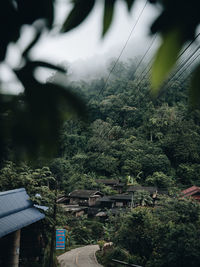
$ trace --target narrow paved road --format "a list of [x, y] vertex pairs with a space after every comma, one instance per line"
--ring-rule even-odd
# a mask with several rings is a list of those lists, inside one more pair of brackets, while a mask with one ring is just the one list
[[61, 267], [103, 267], [102, 265], [98, 264], [98, 263], [95, 256], [95, 252], [99, 250], [99, 246], [97, 245], [90, 245], [86, 246], [74, 249], [59, 256], [58, 259], [59, 262]]

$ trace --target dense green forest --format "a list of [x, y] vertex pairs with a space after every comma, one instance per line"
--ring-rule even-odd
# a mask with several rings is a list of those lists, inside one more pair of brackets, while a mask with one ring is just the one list
[[[200, 261], [199, 255], [200, 211], [199, 204], [193, 201], [175, 198], [175, 193], [192, 185], [200, 185], [200, 111], [192, 110], [188, 104], [187, 79], [175, 81], [157, 98], [152, 98], [149, 92], [149, 81], [140, 74], [141, 69], [134, 74], [135, 61], [119, 62], [105, 87], [106, 78], [102, 77], [95, 80], [74, 82], [70, 83], [78, 97], [82, 98], [87, 106], [87, 119], [83, 120], [73, 117], [64, 123], [58, 143], [58, 149], [56, 157], [48, 161], [41, 158], [35, 162], [35, 167], [30, 167], [28, 161], [22, 164], [12, 162], [12, 147], [8, 148], [8, 156], [0, 172], [0, 187], [2, 191], [24, 186], [34, 202], [49, 207], [46, 212], [46, 219], [41, 224], [40, 230], [46, 235], [47, 245], [44, 262], [48, 263], [50, 244], [53, 228], [66, 225], [70, 228], [71, 245], [83, 245], [99, 242], [100, 246], [107, 241], [114, 242], [114, 247], [105, 254], [100, 252], [98, 258], [106, 266], [117, 266], [110, 261], [113, 258], [146, 266], [181, 266], [197, 266]], [[67, 194], [75, 189], [94, 189], [98, 187], [94, 179], [119, 179], [125, 183], [129, 180], [133, 185], [155, 186], [168, 191], [171, 198], [166, 196], [160, 199], [160, 204], [158, 208], [146, 207], [140, 207], [124, 212], [120, 212], [116, 215], [110, 214], [104, 223], [97, 219], [79, 218], [64, 215], [62, 210], [58, 207], [56, 220], [54, 216], [55, 202], [58, 194], [63, 193]], [[114, 193], [112, 189], [102, 185], [101, 190], [105, 195]], [[108, 68], [108, 73], [113, 65], [112, 61]], [[37, 194], [43, 197], [38, 198]]]
[[[91, 81], [83, 81], [65, 84], [41, 83], [34, 75], [38, 67], [50, 68], [65, 73], [65, 69], [42, 61], [34, 61], [29, 54], [44, 35], [57, 27], [54, 23], [54, 1], [29, 1], [28, 5], [23, 1], [2, 1], [1, 8], [2, 22], [0, 26], [2, 44], [0, 48], [0, 61], [6, 63], [7, 49], [11, 44], [17, 43], [24, 25], [30, 25], [34, 32], [29, 44], [19, 50], [19, 59], [18, 66], [9, 68], [24, 88], [23, 96], [0, 94], [1, 109], [0, 116], [1, 131], [0, 136], [0, 190], [3, 191], [24, 186], [34, 202], [47, 207], [46, 216], [36, 231], [43, 233], [45, 247], [40, 264], [27, 260], [29, 266], [50, 266], [50, 248], [53, 243], [55, 227], [69, 226], [72, 245], [81, 245], [99, 242], [100, 247], [106, 241], [114, 242], [113, 248], [105, 253], [100, 252], [99, 258], [105, 266], [117, 266], [111, 262], [112, 257], [148, 267], [189, 266], [200, 266], [200, 243], [199, 239], [200, 229], [200, 213], [199, 204], [194, 201], [178, 198], [177, 191], [192, 185], [200, 185], [199, 130], [200, 114], [198, 110], [192, 110], [188, 105], [187, 80], [181, 78], [177, 81], [173, 80], [163, 92], [159, 90], [160, 86], [167, 77], [175, 63], [182, 48], [188, 41], [193, 40], [199, 23], [199, 2], [195, 0], [191, 1], [162, 1], [148, 0], [159, 8], [159, 16], [155, 18], [150, 30], [152, 34], [158, 33], [161, 38], [161, 44], [155, 56], [150, 75], [151, 87], [148, 78], [135, 71], [135, 61], [121, 62], [113, 69], [113, 62], [107, 71], [114, 70], [109, 80], [104, 77]], [[149, 206], [126, 210], [115, 215], [110, 214], [104, 224], [96, 219], [90, 220], [84, 217], [78, 218], [65, 216], [56, 203], [59, 193], [68, 193], [77, 188], [91, 189], [98, 187], [94, 179], [107, 177], [142, 185], [152, 185], [168, 190], [170, 196], [159, 200], [159, 205], [155, 207]], [[97, 1], [93, 0], [82, 1], [78, 0], [72, 2], [72, 9], [59, 30], [66, 33], [79, 26], [88, 16], [93, 9]], [[116, 0], [104, 1], [102, 28], [102, 37], [106, 34], [112, 23]], [[189, 96], [193, 106], [199, 107], [199, 66], [194, 67]], [[55, 150], [58, 134], [60, 137], [58, 143], [59, 149], [55, 158], [48, 162], [41, 157], [33, 165], [28, 162], [27, 155], [33, 157], [37, 155], [50, 156]], [[71, 117], [71, 109], [80, 115], [85, 115], [84, 106], [79, 96], [86, 102], [88, 118], [84, 121]], [[130, 12], [135, 0], [125, 0], [128, 9]], [[106, 194], [114, 193], [110, 188], [102, 186], [101, 191]], [[150, 86], [154, 95], [161, 95], [154, 100], [149, 93]], [[72, 118], [66, 121], [61, 132], [59, 130], [67, 116]], [[1, 80], [1, 87], [9, 87], [8, 83]], [[27, 162], [20, 163], [25, 157]], [[38, 19], [46, 23], [37, 23]], [[74, 88], [75, 93], [70, 90]]]
[[[114, 243], [114, 247], [106, 252], [99, 252], [99, 259], [104, 266], [116, 266], [116, 263], [112, 263], [112, 258], [140, 265], [152, 267], [178, 266], [182, 267], [199, 265], [200, 261], [199, 252], [200, 247], [199, 236], [200, 209], [199, 204], [189, 200], [174, 198], [174, 193], [193, 185], [200, 185], [200, 110], [192, 110], [188, 103], [188, 80], [184, 78], [170, 83], [157, 99], [152, 98], [149, 92], [149, 83], [148, 78], [141, 78], [139, 74], [134, 74], [134, 61], [119, 63], [105, 87], [105, 77], [89, 82], [81, 81], [73, 85], [78, 94], [81, 94], [88, 106], [88, 123], [72, 120], [66, 122], [60, 137], [60, 150], [57, 158], [52, 161], [50, 168], [59, 180], [60, 188], [67, 193], [78, 188], [90, 189], [97, 188], [95, 178], [114, 178], [127, 182], [127, 177], [131, 177], [130, 181], [136, 185], [155, 186], [167, 190], [172, 197], [165, 197], [160, 199], [160, 206], [156, 208], [146, 207], [139, 207], [130, 211], [122, 212], [115, 216], [111, 214], [103, 225], [96, 221], [90, 222], [86, 219], [79, 219], [67, 224], [72, 226], [72, 236], [82, 244], [89, 244], [99, 240], [110, 241]], [[107, 188], [101, 188], [104, 193], [113, 193]], [[113, 66], [111, 61], [109, 71]]]
[[199, 224], [200, 220], [200, 207], [198, 203], [188, 200], [168, 198], [165, 198], [160, 201], [160, 206], [156, 208], [142, 207], [138, 207], [125, 213], [119, 213], [118, 216], [114, 216], [110, 217], [106, 226], [106, 230], [109, 230], [109, 237], [114, 243], [114, 248], [104, 253], [100, 253], [103, 266], [109, 267], [122, 266], [112, 262], [111, 259], [117, 259], [147, 267], [166, 267], [170, 266], [177, 267], [198, 266], [200, 263], [200, 258], [199, 254], [200, 244], [199, 238], [200, 230]]
[[[153, 99], [149, 93], [149, 83], [147, 78], [143, 79], [137, 73], [133, 77], [134, 61], [119, 63], [113, 72], [109, 82], [104, 86], [105, 78], [100, 78], [89, 82], [83, 81], [72, 84], [77, 94], [81, 95], [88, 107], [88, 118], [87, 122], [72, 119], [65, 122], [63, 129], [60, 136], [58, 157], [49, 164], [51, 169], [58, 179], [60, 188], [67, 193], [76, 188], [90, 189], [95, 187], [95, 178], [115, 178], [125, 181], [129, 175], [134, 184], [149, 185], [155, 185], [161, 188], [186, 187], [194, 184], [199, 186], [200, 162], [200, 111], [190, 109], [187, 99], [188, 95], [186, 83], [180, 80], [172, 82], [159, 98]], [[108, 69], [112, 68], [112, 61]]]

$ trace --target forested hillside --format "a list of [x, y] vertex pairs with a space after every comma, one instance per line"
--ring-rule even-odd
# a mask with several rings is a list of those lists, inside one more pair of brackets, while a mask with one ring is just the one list
[[[200, 5], [198, 0], [186, 1], [167, 1], [146, 0], [140, 12], [136, 9], [137, 17], [131, 13], [135, 0], [122, 0], [131, 16], [131, 32], [122, 49], [117, 60], [111, 62], [105, 75], [95, 80], [72, 82], [72, 75], [66, 83], [59, 79], [55, 82], [56, 74], [67, 76], [66, 68], [51, 63], [52, 55], [57, 51], [69, 56], [86, 48], [91, 56], [90, 45], [84, 45], [84, 39], [92, 44], [93, 34], [89, 26], [85, 35], [77, 30], [78, 37], [71, 50], [64, 44], [50, 50], [50, 54], [45, 57], [39, 47], [46, 39], [48, 44], [59, 41], [69, 32], [88, 22], [99, 1], [93, 0], [75, 0], [70, 3], [69, 13], [65, 12], [68, 7], [68, 1], [58, 8], [58, 1], [27, 1], [13, 0], [1, 1], [2, 21], [0, 25], [1, 40], [0, 53], [1, 69], [0, 88], [0, 129], [0, 191], [5, 191], [24, 187], [33, 202], [30, 207], [34, 204], [46, 215], [44, 220], [33, 226], [34, 231], [27, 229], [18, 216], [12, 217], [15, 212], [19, 214], [22, 210], [16, 207], [11, 214], [9, 210], [0, 214], [3, 228], [11, 222], [18, 228], [12, 228], [14, 240], [5, 231], [1, 244], [9, 254], [13, 251], [12, 255], [21, 266], [57, 266], [55, 248], [55, 229], [66, 229], [69, 249], [78, 246], [90, 244], [99, 244], [100, 250], [98, 256], [101, 263], [106, 267], [118, 267], [112, 258], [148, 267], [193, 267], [200, 266], [200, 218], [199, 187], [191, 187], [197, 189], [195, 197], [190, 199], [188, 192], [180, 194], [179, 190], [195, 185], [200, 186], [200, 112], [188, 105], [188, 96], [193, 107], [200, 108], [199, 81], [200, 68], [196, 59], [200, 56], [195, 54], [199, 50], [198, 29], [200, 22], [199, 11]], [[159, 38], [160, 44], [154, 57], [148, 64], [141, 65], [153, 43], [148, 48], [140, 61], [119, 62], [133, 32], [137, 40], [135, 29], [138, 23], [146, 24], [143, 18], [143, 10], [149, 9], [148, 2], [154, 5], [156, 13], [148, 24], [148, 32]], [[94, 33], [98, 31], [101, 22], [102, 40], [115, 22], [114, 15], [120, 20], [120, 12], [116, 8], [118, 0], [104, 0], [102, 5], [101, 20], [96, 23], [90, 22], [94, 26]], [[95, 189], [96, 194], [90, 194], [88, 198], [77, 203], [73, 202], [73, 194], [67, 194], [75, 189]], [[128, 185], [156, 186], [155, 194], [144, 190], [130, 191]], [[101, 178], [107, 181], [116, 179], [118, 185], [124, 185], [121, 192], [103, 184]], [[54, 70], [56, 73], [43, 84], [41, 68]], [[174, 67], [177, 62], [178, 68], [174, 78], [167, 79]], [[109, 210], [105, 204], [104, 209], [99, 209], [103, 201], [112, 204]], [[125, 41], [117, 27], [117, 36], [120, 42]], [[77, 204], [79, 210], [68, 209], [69, 204]], [[123, 33], [129, 33], [128, 25], [123, 24]], [[7, 249], [7, 242], [13, 243], [13, 249]], [[3, 259], [8, 260], [6, 254], [0, 257], [0, 266]], [[26, 236], [31, 246], [31, 250], [24, 241]], [[19, 95], [16, 90], [19, 85], [23, 93]], [[124, 202], [113, 201], [113, 196], [118, 201], [120, 196]], [[104, 250], [104, 245], [109, 242], [109, 248]], [[78, 254], [73, 261], [78, 265]], [[150, 86], [152, 95], [159, 97], [153, 99], [150, 94]], [[37, 57], [37, 46], [41, 52]], [[7, 93], [14, 88], [14, 94]], [[18, 240], [22, 228], [21, 241]], [[74, 119], [73, 112], [79, 117]], [[2, 204], [7, 208], [5, 199]], [[70, 33], [67, 40], [70, 45]], [[131, 55], [135, 48], [131, 46]], [[52, 158], [58, 146], [57, 154]], [[99, 44], [96, 52], [100, 52]], [[115, 45], [119, 44], [116, 37]], [[85, 38], [89, 33], [91, 38]], [[95, 206], [89, 206], [92, 201]], [[92, 213], [96, 208], [98, 213]], [[87, 203], [87, 207], [80, 206]]]
[[[81, 81], [72, 84], [76, 92], [83, 97], [88, 107], [88, 118], [87, 122], [72, 119], [65, 122], [60, 138], [58, 157], [51, 162], [50, 168], [58, 179], [60, 188], [66, 192], [79, 188], [91, 189], [95, 187], [95, 178], [116, 178], [125, 181], [129, 175], [132, 183], [144, 185], [155, 185], [161, 188], [184, 188], [194, 184], [200, 185], [200, 115], [199, 110], [192, 110], [188, 104], [188, 94], [185, 81], [181, 80], [171, 82], [168, 87], [163, 90], [160, 97], [153, 99], [149, 93], [149, 83], [147, 78], [142, 78], [140, 74], [134, 74], [134, 61], [119, 62], [105, 87], [105, 78], [100, 78], [91, 82]], [[112, 68], [112, 62], [108, 70]]]
[[[106, 251], [100, 250], [99, 259], [104, 266], [117, 266], [111, 259], [116, 259], [144, 266], [154, 267], [177, 266], [196, 266], [200, 263], [199, 254], [199, 225], [200, 211], [198, 202], [180, 198], [174, 198], [176, 192], [192, 185], [200, 186], [200, 111], [191, 109], [188, 104], [187, 79], [170, 82], [170, 86], [163, 90], [158, 98], [152, 98], [149, 92], [150, 87], [147, 75], [134, 74], [135, 65], [134, 61], [118, 63], [107, 83], [105, 77], [101, 77], [97, 80], [74, 82], [70, 84], [78, 96], [83, 98], [87, 106], [88, 115], [85, 121], [72, 117], [64, 123], [59, 139], [57, 156], [49, 161], [39, 158], [34, 167], [29, 167], [28, 161], [21, 164], [12, 162], [12, 148], [8, 147], [9, 155], [0, 172], [0, 189], [4, 191], [16, 188], [25, 187], [35, 203], [48, 207], [45, 219], [38, 230], [42, 233], [45, 240], [45, 252], [41, 261], [46, 264], [51, 260], [50, 249], [54, 235], [55, 227], [67, 227], [70, 233], [70, 246], [97, 243], [101, 246], [106, 242], [113, 242], [113, 249]], [[111, 187], [97, 184], [96, 179], [103, 178], [120, 180], [125, 183], [130, 183], [134, 185], [155, 186], [173, 196], [159, 196], [159, 204], [154, 207], [146, 200], [146, 206], [120, 209], [113, 215], [112, 211], [106, 211], [107, 217], [103, 222], [97, 217], [91, 219], [85, 215], [77, 218], [73, 215], [65, 214], [61, 207], [55, 203], [59, 195], [67, 194], [76, 189], [99, 189], [106, 195], [117, 194]], [[142, 197], [150, 197], [147, 191]], [[133, 198], [133, 202], [138, 199], [136, 193]], [[111, 62], [108, 72], [113, 68]]]

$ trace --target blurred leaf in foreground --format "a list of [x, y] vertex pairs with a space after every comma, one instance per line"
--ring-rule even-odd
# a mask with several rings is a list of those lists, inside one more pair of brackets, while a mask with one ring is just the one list
[[103, 25], [103, 29], [102, 36], [104, 36], [108, 30], [111, 24], [113, 16], [114, 8], [115, 0], [105, 0], [104, 10]]
[[152, 68], [151, 78], [152, 90], [153, 95], [157, 95], [159, 90], [159, 88], [163, 82], [167, 77], [175, 64], [177, 59], [177, 57], [181, 49], [183, 44], [183, 40], [181, 31], [177, 28], [163, 35], [163, 38], [162, 43], [156, 54], [154, 62]]
[[85, 20], [93, 8], [95, 3], [95, 0], [87, 0], [87, 2], [86, 2], [82, 0], [77, 0], [75, 1], [74, 2], [74, 6], [68, 17], [66, 19], [63, 25], [62, 30], [63, 32], [67, 32], [78, 26], [80, 24]]

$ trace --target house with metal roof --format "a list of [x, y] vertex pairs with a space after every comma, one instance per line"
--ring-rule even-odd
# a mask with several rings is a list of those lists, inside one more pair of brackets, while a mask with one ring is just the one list
[[136, 186], [130, 185], [129, 187], [128, 185], [127, 192], [130, 193], [135, 193], [137, 191], [141, 191], [141, 190], [149, 192], [150, 196], [152, 196], [152, 198], [155, 198], [156, 197], [158, 192], [158, 188], [157, 187], [141, 186]]
[[96, 179], [95, 182], [99, 184], [103, 184], [107, 186], [111, 186], [112, 187], [119, 183], [119, 180], [113, 179]]
[[122, 183], [120, 180], [116, 179], [97, 179], [94, 181], [98, 184], [105, 184], [103, 185], [111, 187], [114, 190], [119, 191], [117, 192], [121, 194], [125, 185], [125, 183]]
[[[5, 259], [2, 254], [0, 257], [0, 266], [18, 266], [19, 257], [20, 237], [20, 230], [25, 227], [30, 225], [44, 218], [46, 216], [38, 210], [38, 209], [34, 207], [32, 202], [25, 189], [21, 188], [19, 189], [11, 190], [0, 193], [0, 247], [3, 246], [2, 242], [5, 242], [9, 247], [6, 251], [10, 251], [10, 255], [7, 255], [6, 264], [4, 263]], [[3, 261], [3, 265], [1, 265]], [[6, 241], [9, 240], [9, 242]]]
[[31, 203], [30, 198], [23, 187], [19, 189], [11, 190], [3, 192], [0, 193], [0, 238], [8, 234], [18, 230], [35, 222], [44, 218], [46, 216], [45, 215], [41, 213], [38, 209], [34, 207], [32, 201]]
[[132, 195], [130, 194], [119, 194], [115, 195], [109, 196], [110, 200], [114, 201], [114, 206], [119, 208], [124, 207], [131, 207], [132, 199]]
[[97, 200], [101, 198], [103, 195], [103, 193], [99, 191], [95, 190], [74, 190], [73, 192], [69, 193], [70, 203], [71, 204], [77, 204], [85, 206], [91, 206], [95, 205]]
[[114, 200], [111, 200], [109, 196], [104, 196], [99, 200], [98, 200], [97, 204], [99, 204], [99, 207], [103, 209], [107, 208], [105, 209], [113, 208], [114, 206]]
[[194, 199], [200, 202], [200, 187], [194, 186], [191, 187], [186, 189], [181, 192], [181, 196], [184, 197], [189, 197]]

